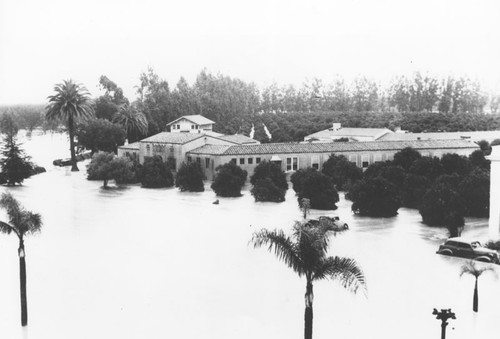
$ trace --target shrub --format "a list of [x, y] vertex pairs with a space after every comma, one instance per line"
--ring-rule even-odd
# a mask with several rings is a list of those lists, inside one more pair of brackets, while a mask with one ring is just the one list
[[489, 217], [490, 191], [490, 177], [488, 171], [477, 169], [463, 179], [458, 187], [458, 192], [464, 201], [467, 211], [467, 216], [478, 217]]
[[418, 159], [414, 161], [412, 165], [409, 169], [409, 173], [419, 176], [423, 176], [428, 178], [429, 180], [433, 181], [437, 178], [444, 173], [444, 171], [439, 158], [435, 157], [429, 157], [425, 156]]
[[370, 165], [363, 174], [365, 179], [375, 178], [379, 177], [383, 178], [392, 183], [399, 188], [403, 185], [406, 175], [404, 169], [400, 166], [395, 166], [390, 160], [385, 162], [378, 162]]
[[339, 201], [339, 196], [331, 178], [317, 171], [311, 171], [305, 174], [303, 181], [303, 185], [298, 197], [299, 206], [301, 207], [302, 199], [309, 199], [310, 204], [310, 208], [324, 210], [333, 210], [337, 209], [336, 203]]
[[251, 193], [254, 197], [256, 201], [285, 202], [285, 196], [286, 190], [279, 187], [268, 177], [262, 179], [258, 179], [253, 186], [251, 190]]
[[456, 173], [462, 176], [466, 175], [470, 173], [472, 169], [471, 163], [467, 157], [456, 154], [452, 154], [448, 153], [443, 155], [441, 159], [441, 163], [445, 174], [451, 174]]
[[274, 163], [266, 161], [262, 161], [260, 164], [255, 167], [254, 172], [250, 179], [251, 184], [255, 185], [257, 181], [263, 179], [267, 178], [271, 179], [274, 184], [279, 188], [285, 191], [288, 189], [288, 184], [286, 178], [286, 174], [282, 171], [280, 166]]
[[402, 190], [402, 205], [409, 208], [419, 208], [421, 204], [426, 191], [430, 188], [432, 184], [430, 180], [426, 177], [421, 175], [409, 174], [406, 178]]
[[393, 164], [396, 166], [400, 166], [406, 171], [408, 171], [415, 161], [421, 158], [421, 154], [417, 151], [411, 147], [407, 147], [400, 151], [395, 154], [394, 157]]
[[237, 197], [241, 196], [241, 189], [245, 182], [247, 177], [247, 172], [243, 170], [233, 162], [229, 162], [216, 168], [216, 174], [213, 182], [211, 186], [217, 196], [228, 197]]
[[140, 176], [141, 182], [142, 187], [149, 188], [173, 187], [174, 181], [173, 175], [168, 164], [164, 162], [160, 156], [154, 156], [152, 157], [145, 157], [142, 167], [136, 167], [136, 175]]
[[103, 180], [103, 186], [107, 189], [109, 180], [114, 180], [118, 184], [122, 184], [130, 182], [134, 178], [133, 164], [127, 157], [116, 157], [113, 153], [99, 152], [94, 154], [90, 163], [87, 168], [88, 180]]
[[485, 154], [481, 150], [477, 150], [475, 151], [469, 155], [469, 159], [471, 164], [473, 168], [479, 168], [490, 171], [490, 161], [485, 158]]
[[291, 175], [290, 180], [291, 181], [293, 186], [292, 187], [294, 191], [298, 194], [301, 192], [304, 186], [304, 180], [309, 173], [316, 172], [317, 170], [309, 167], [309, 168], [304, 169], [300, 169]]
[[357, 167], [354, 163], [348, 161], [346, 157], [341, 155], [337, 156], [332, 154], [329, 158], [323, 165], [322, 169], [322, 173], [332, 178], [334, 184], [338, 190], [348, 190], [352, 184], [362, 179], [363, 173], [361, 169]]
[[435, 184], [424, 196], [422, 203], [419, 210], [423, 223], [430, 226], [461, 227], [464, 225], [464, 217], [465, 205], [463, 200], [456, 191], [452, 190], [447, 184]]
[[351, 208], [354, 213], [365, 216], [380, 217], [388, 217], [396, 215], [398, 210], [401, 206], [401, 199], [399, 195], [399, 192], [395, 185], [380, 176], [375, 178], [364, 179], [354, 185], [350, 192], [350, 198], [352, 199], [353, 203]]
[[182, 163], [182, 164], [177, 173], [175, 184], [181, 191], [200, 192], [204, 191], [203, 181], [205, 177], [201, 168], [200, 164], [197, 162], [191, 162], [189, 163]]

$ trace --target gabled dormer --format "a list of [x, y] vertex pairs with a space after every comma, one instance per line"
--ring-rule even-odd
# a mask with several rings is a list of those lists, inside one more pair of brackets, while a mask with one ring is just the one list
[[187, 116], [183, 116], [167, 124], [167, 128], [169, 128], [170, 132], [177, 133], [198, 133], [211, 132], [213, 128], [214, 122], [206, 118], [201, 115], [189, 115]]

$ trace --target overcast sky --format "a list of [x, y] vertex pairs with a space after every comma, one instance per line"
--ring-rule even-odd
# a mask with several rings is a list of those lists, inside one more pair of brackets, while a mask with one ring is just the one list
[[500, 0], [328, 0], [323, 1], [263, 0], [242, 1], [228, 0], [178, 0], [174, 1], [128, 0], [0, 0], [0, 104], [27, 103], [46, 103], [46, 97], [52, 93], [53, 85], [64, 79], [73, 79], [85, 85], [93, 95], [98, 95], [97, 87], [99, 75], [106, 75], [124, 89], [129, 99], [135, 99], [134, 86], [138, 85], [138, 76], [150, 66], [173, 87], [182, 75], [191, 83], [203, 68], [262, 86], [271, 82], [299, 84], [307, 78], [319, 77], [327, 81], [337, 74], [349, 79], [357, 75], [365, 75], [376, 80], [387, 81], [394, 75], [409, 74], [417, 70], [439, 76], [448, 74], [465, 75], [481, 80], [486, 87], [498, 90], [500, 86]]

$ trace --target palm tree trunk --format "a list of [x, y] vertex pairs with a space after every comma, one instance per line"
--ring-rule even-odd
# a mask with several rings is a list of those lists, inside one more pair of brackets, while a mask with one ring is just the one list
[[476, 278], [475, 283], [474, 293], [473, 298], [473, 310], [474, 312], [478, 312], [478, 278]]
[[305, 301], [305, 314], [304, 318], [305, 322], [304, 335], [304, 339], [312, 339], [313, 323], [313, 287], [312, 282], [308, 281], [307, 284], [306, 288]]
[[27, 306], [26, 278], [26, 265], [25, 258], [24, 243], [22, 239], [20, 242], [18, 252], [20, 264], [20, 286], [21, 308], [21, 322], [22, 326], [26, 326], [28, 321]]
[[71, 159], [72, 166], [71, 171], [79, 171], [77, 164], [75, 152], [74, 143], [74, 126], [73, 115], [70, 113], [68, 117], [68, 129], [70, 141], [70, 145]]

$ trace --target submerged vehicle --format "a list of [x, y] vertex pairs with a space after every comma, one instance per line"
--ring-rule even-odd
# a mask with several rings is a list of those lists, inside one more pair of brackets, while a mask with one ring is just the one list
[[349, 228], [348, 224], [344, 222], [337, 216], [333, 217], [321, 216], [317, 219], [309, 220], [309, 223], [314, 226], [320, 224], [320, 223], [328, 225], [334, 231], [338, 232], [349, 229]]
[[464, 238], [458, 237], [454, 237], [447, 240], [441, 245], [436, 253], [440, 254], [460, 257], [467, 258], [490, 263], [500, 264], [499, 254], [496, 251], [483, 247], [479, 241], [469, 240]]

